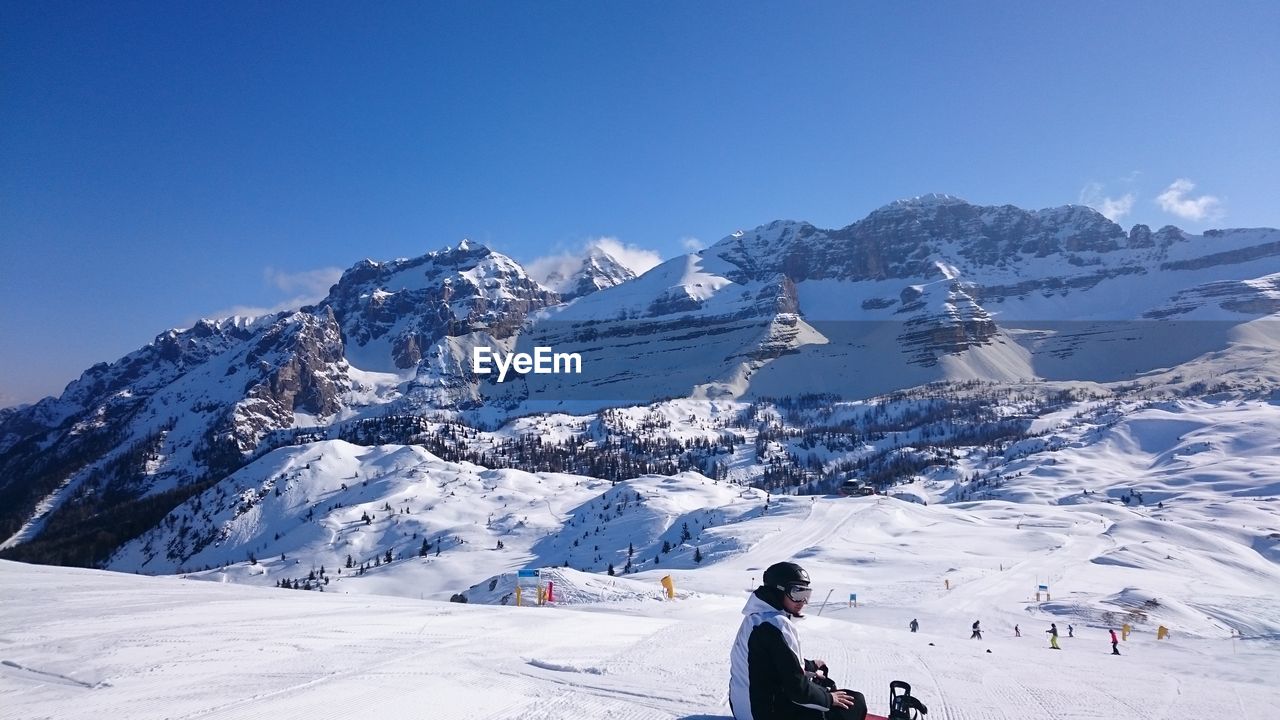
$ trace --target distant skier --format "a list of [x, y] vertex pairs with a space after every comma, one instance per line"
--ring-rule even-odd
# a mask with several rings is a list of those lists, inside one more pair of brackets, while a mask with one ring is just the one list
[[919, 624], [917, 619], [914, 619], [910, 622], [909, 627], [911, 632], [914, 633], [918, 631]]
[[1074, 635], [1074, 630], [1073, 625], [1069, 624], [1068, 624], [1068, 637], [1073, 639]]
[[972, 626], [972, 631], [970, 639], [977, 639], [981, 640], [982, 638], [980, 625], [980, 621], [976, 620], [975, 621]]
[[1051, 649], [1061, 649], [1058, 644], [1058, 631], [1056, 623], [1052, 623], [1050, 629], [1046, 631], [1050, 636]]
[[1021, 637], [1019, 625], [1015, 624], [1015, 637]]
[[1118, 648], [1118, 644], [1119, 640], [1113, 627], [1109, 630], [1110, 636], [1110, 640], [1112, 647], [1112, 655], [1120, 655]]

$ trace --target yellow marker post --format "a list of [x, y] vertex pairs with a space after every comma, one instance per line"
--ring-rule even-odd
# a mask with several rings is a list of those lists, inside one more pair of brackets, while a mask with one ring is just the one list
[[1122, 624], [1122, 640], [1127, 641], [1129, 635], [1131, 631], [1131, 627], [1128, 623]]
[[538, 569], [519, 569], [516, 574], [516, 601], [517, 606], [522, 605], [523, 587], [526, 586], [536, 589], [536, 593], [535, 597], [538, 605], [542, 605], [544, 601], [543, 594], [543, 584], [540, 579], [540, 574]]
[[1157, 633], [1157, 639], [1162, 640], [1167, 638], [1169, 634], [1168, 628], [1162, 625], [1159, 625]]
[[660, 580], [661, 584], [665, 590], [668, 599], [674, 599], [674, 581], [670, 575], [666, 575]]

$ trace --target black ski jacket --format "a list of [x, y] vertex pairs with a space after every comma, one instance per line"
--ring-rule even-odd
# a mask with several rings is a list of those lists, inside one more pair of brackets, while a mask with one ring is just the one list
[[730, 701], [735, 720], [821, 720], [831, 705], [831, 693], [813, 680], [813, 663], [803, 659], [796, 630], [792, 617], [760, 597], [762, 591], [758, 590], [749, 599], [743, 610], [745, 616], [731, 654]]

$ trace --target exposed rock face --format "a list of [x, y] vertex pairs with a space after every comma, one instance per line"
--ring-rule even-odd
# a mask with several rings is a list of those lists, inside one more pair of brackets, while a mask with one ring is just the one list
[[1280, 312], [1280, 272], [1272, 275], [1252, 280], [1213, 282], [1178, 292], [1169, 302], [1162, 306], [1144, 313], [1144, 317], [1151, 319], [1173, 318], [1191, 313], [1207, 306], [1217, 306], [1225, 310], [1247, 315], [1268, 315]]
[[893, 278], [926, 278], [939, 276], [934, 262], [944, 256], [954, 263], [966, 261], [971, 269], [1015, 265], [1030, 258], [1077, 252], [1110, 253], [1129, 243], [1125, 231], [1092, 209], [1074, 206], [1029, 212], [1012, 206], [980, 207], [949, 196], [928, 196], [896, 202], [874, 211], [868, 217], [840, 230], [824, 231], [805, 223], [776, 222], [736, 238], [726, 238], [710, 250], [740, 269], [729, 276], [737, 282], [779, 272], [797, 281], [816, 279], [863, 280]]
[[904, 322], [899, 342], [911, 363], [926, 367], [934, 366], [942, 355], [959, 353], [989, 341], [998, 334], [999, 329], [988, 313], [973, 298], [962, 283], [953, 281], [928, 286], [936, 298], [918, 289], [909, 302], [904, 290], [903, 306], [898, 312], [911, 314], [911, 318]]
[[516, 262], [483, 246], [464, 242], [457, 247], [407, 260], [379, 263], [366, 260], [346, 272], [323, 304], [332, 309], [349, 346], [375, 348], [375, 356], [364, 356], [370, 361], [385, 360], [388, 366], [403, 370], [416, 367], [434, 344], [443, 339], [483, 331], [498, 339], [513, 336], [530, 313], [557, 303], [560, 297], [535, 283]]
[[1148, 248], [1154, 246], [1154, 242], [1150, 228], [1142, 224], [1135, 224], [1131, 230], [1129, 236], [1129, 242], [1128, 246], [1131, 248]]
[[1216, 253], [1191, 260], [1164, 263], [1161, 267], [1166, 270], [1196, 270], [1225, 265], [1234, 265], [1260, 259], [1280, 256], [1280, 240], [1244, 248]]
[[331, 308], [323, 307], [314, 314], [300, 312], [279, 321], [264, 332], [244, 357], [245, 366], [256, 370], [256, 380], [247, 386], [244, 399], [234, 404], [214, 435], [218, 440], [232, 444], [241, 456], [253, 452], [264, 435], [270, 431], [293, 427], [296, 413], [305, 413], [322, 418], [331, 416], [342, 408], [341, 393], [351, 389], [341, 333]]

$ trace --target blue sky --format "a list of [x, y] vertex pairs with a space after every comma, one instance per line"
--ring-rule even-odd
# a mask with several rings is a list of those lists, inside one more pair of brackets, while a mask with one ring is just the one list
[[599, 236], [670, 257], [734, 231], [784, 217], [838, 228], [897, 198], [942, 191], [976, 202], [1039, 208], [1087, 201], [1121, 222], [1202, 228], [1280, 225], [1280, 2], [1089, 2], [1042, 8], [1040, 3], [513, 2], [382, 3], [102, 3], [12, 2], [0, 4], [0, 405], [54, 393], [94, 362], [116, 360], [166, 329], [235, 309], [270, 308], [317, 295], [336, 272], [360, 260], [415, 256], [470, 236], [525, 262], [578, 249]]

